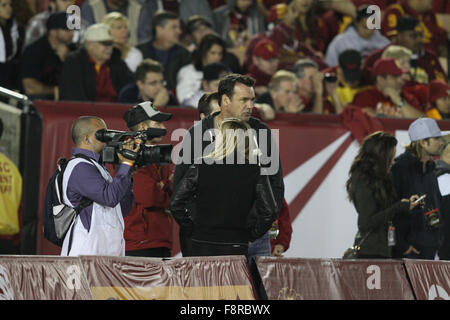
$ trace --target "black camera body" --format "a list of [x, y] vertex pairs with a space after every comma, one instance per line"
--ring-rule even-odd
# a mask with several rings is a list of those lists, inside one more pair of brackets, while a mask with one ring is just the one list
[[123, 151], [128, 151], [123, 149], [123, 143], [129, 138], [140, 139], [143, 141], [137, 154], [135, 161], [135, 165], [139, 167], [150, 164], [159, 164], [163, 165], [172, 164], [171, 155], [173, 146], [169, 144], [162, 144], [149, 146], [145, 145], [145, 141], [158, 137], [164, 136], [166, 133], [166, 129], [150, 128], [140, 131], [120, 131], [103, 129], [96, 131], [96, 136], [97, 140], [107, 143], [103, 150], [102, 156], [103, 162], [108, 163], [119, 164], [120, 162], [117, 153], [123, 154]]

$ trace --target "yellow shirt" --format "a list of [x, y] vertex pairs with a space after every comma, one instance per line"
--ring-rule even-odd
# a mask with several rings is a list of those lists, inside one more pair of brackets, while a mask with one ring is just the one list
[[0, 153], [0, 235], [13, 235], [19, 232], [19, 221], [18, 212], [22, 194], [22, 178], [19, 171], [13, 162], [7, 157], [4, 154]]

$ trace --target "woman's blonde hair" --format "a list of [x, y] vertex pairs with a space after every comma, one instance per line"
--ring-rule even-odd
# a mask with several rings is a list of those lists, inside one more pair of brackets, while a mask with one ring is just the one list
[[255, 155], [253, 151], [256, 149], [255, 137], [248, 123], [238, 118], [225, 118], [222, 123], [218, 132], [216, 132], [216, 141], [214, 150], [207, 156], [215, 160], [221, 160], [236, 152], [243, 154], [248, 161]]
[[397, 60], [402, 58], [405, 57], [411, 58], [412, 54], [413, 54], [412, 51], [405, 47], [396, 45], [391, 45], [383, 51], [382, 56], [382, 58], [392, 58]]
[[[105, 16], [104, 17], [102, 21], [103, 23], [107, 25], [112, 29], [114, 23], [119, 22], [123, 22], [126, 24], [128, 31], [129, 29], [129, 21], [127, 17], [121, 13], [119, 12], [111, 12]], [[119, 49], [121, 50], [121, 55], [122, 59], [125, 59], [128, 54], [129, 50], [130, 52], [131, 46], [127, 43], [123, 45], [120, 45]]]

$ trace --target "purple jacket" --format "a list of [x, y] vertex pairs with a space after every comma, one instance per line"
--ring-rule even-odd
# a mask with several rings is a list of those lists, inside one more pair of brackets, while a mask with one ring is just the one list
[[[130, 166], [125, 164], [120, 165], [116, 175], [110, 184], [107, 182], [96, 167], [92, 164], [83, 162], [76, 165], [69, 178], [66, 192], [68, 199], [75, 207], [79, 205], [83, 197], [90, 199], [102, 206], [114, 207], [120, 203], [123, 216], [126, 216], [132, 208], [134, 197], [132, 190], [132, 181], [130, 173]], [[80, 211], [80, 218], [84, 227], [89, 231], [90, 228], [93, 204]], [[100, 155], [92, 151], [76, 148], [72, 148], [72, 155], [79, 154], [86, 155], [101, 165], [99, 161]]]

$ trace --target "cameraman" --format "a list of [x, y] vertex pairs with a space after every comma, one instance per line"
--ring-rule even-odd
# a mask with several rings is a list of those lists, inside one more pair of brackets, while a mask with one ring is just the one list
[[[130, 213], [125, 219], [125, 230], [124, 235], [126, 242], [126, 256], [132, 256], [159, 257], [171, 257], [173, 217], [166, 212], [172, 192], [172, 172], [170, 166], [162, 166], [154, 164], [147, 164], [137, 169], [133, 176], [135, 201], [132, 209]], [[165, 129], [163, 122], [171, 118], [171, 114], [159, 112], [150, 101], [139, 104], [130, 109], [124, 114], [123, 118], [126, 122], [129, 129], [133, 131], [138, 131], [145, 130], [149, 128], [156, 128]], [[159, 143], [162, 139], [160, 136], [144, 142], [148, 145]]]
[[[107, 128], [105, 122], [100, 118], [92, 116], [83, 116], [74, 121], [72, 128], [72, 138], [76, 146], [72, 151], [72, 155], [76, 157], [68, 162], [63, 178], [63, 199], [66, 204], [74, 208], [79, 206], [81, 202], [88, 200], [94, 201], [90, 205], [82, 209], [67, 233], [63, 243], [61, 256], [96, 255], [104, 255], [125, 256], [125, 243], [123, 235], [124, 226], [123, 217], [130, 211], [133, 202], [132, 183], [130, 171], [135, 162], [127, 159], [117, 152], [121, 164], [114, 179], [109, 174], [100, 161], [100, 155], [106, 144], [96, 139], [96, 131]], [[123, 148], [136, 153], [139, 149], [140, 140], [124, 142]]]

